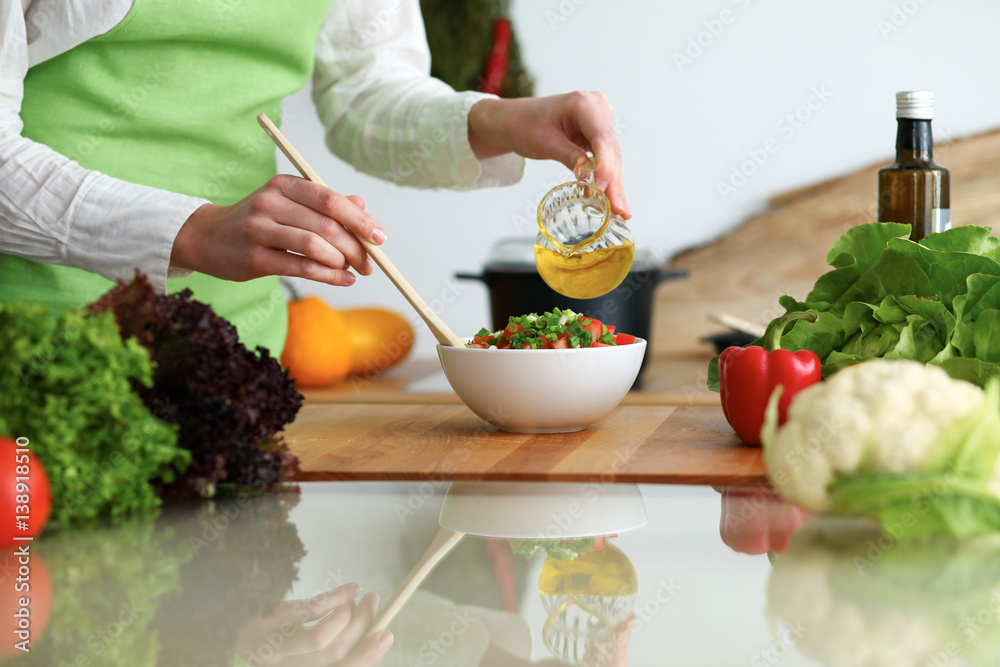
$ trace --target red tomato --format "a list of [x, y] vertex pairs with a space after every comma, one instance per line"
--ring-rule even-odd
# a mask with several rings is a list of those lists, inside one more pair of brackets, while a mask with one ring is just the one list
[[0, 437], [0, 549], [30, 543], [14, 539], [14, 537], [32, 537], [40, 534], [49, 517], [52, 501], [50, 485], [47, 475], [41, 463], [30, 450], [30, 443], [25, 439], [19, 439], [26, 447], [20, 445], [10, 438]]
[[[0, 631], [6, 639], [0, 643], [0, 660], [23, 654], [14, 644], [23, 640], [16, 632], [23, 617], [14, 614], [28, 614], [27, 619], [30, 624], [30, 649], [41, 638], [50, 616], [52, 606], [53, 592], [50, 577], [41, 555], [37, 553], [29, 546], [27, 555], [18, 554], [13, 550], [0, 551], [0, 619], [4, 619], [0, 626]], [[28, 605], [21, 605], [21, 597], [27, 598]], [[27, 568], [27, 575], [21, 568]]]
[[508, 338], [519, 332], [524, 330], [524, 328], [521, 324], [510, 322], [504, 330], [503, 335]]
[[564, 333], [559, 336], [555, 341], [550, 343], [550, 348], [561, 349], [566, 349], [571, 347], [568, 334]]
[[592, 336], [592, 344], [596, 344], [598, 340], [604, 332], [604, 326], [602, 322], [593, 318], [583, 317], [580, 321], [585, 330], [589, 331]]
[[615, 336], [615, 343], [618, 345], [625, 345], [630, 344], [634, 342], [636, 337], [633, 335], [624, 333], [620, 333]]
[[605, 325], [607, 329], [610, 334], [614, 335], [615, 333], [616, 326], [614, 325]]

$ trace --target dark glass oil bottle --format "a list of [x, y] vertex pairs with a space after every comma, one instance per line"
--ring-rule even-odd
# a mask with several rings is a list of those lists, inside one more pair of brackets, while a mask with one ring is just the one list
[[933, 93], [920, 91], [907, 91], [896, 94], [897, 115], [896, 161], [878, 171], [878, 220], [882, 222], [897, 222], [911, 225], [911, 240], [917, 241], [932, 233], [943, 231], [950, 228], [950, 170], [934, 163], [931, 123], [933, 115]]

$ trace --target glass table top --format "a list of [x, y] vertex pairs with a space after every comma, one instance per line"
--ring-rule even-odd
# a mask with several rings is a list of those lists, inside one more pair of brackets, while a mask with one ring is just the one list
[[[50, 531], [32, 544], [27, 558], [9, 552], [0, 557], [0, 604], [6, 619], [0, 653], [11, 665], [371, 665], [359, 649], [371, 627], [377, 592], [381, 610], [441, 533], [455, 544], [404, 599], [388, 626], [395, 638], [378, 665], [575, 665], [973, 665], [996, 664], [1000, 639], [1000, 541], [896, 543], [859, 521], [810, 518], [763, 491], [679, 486], [471, 484], [401, 483], [308, 483], [291, 492], [167, 507], [157, 519]], [[29, 609], [27, 654], [18, 649], [18, 609]], [[30, 604], [21, 604], [18, 579], [30, 584]]]

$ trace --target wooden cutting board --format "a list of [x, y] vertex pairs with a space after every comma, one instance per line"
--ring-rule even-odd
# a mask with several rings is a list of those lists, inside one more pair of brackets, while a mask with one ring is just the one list
[[515, 434], [498, 431], [461, 405], [391, 404], [314, 404], [306, 404], [284, 434], [294, 453], [301, 459], [301, 481], [338, 480], [417, 480], [450, 481], [465, 480], [654, 483], [754, 486], [767, 484], [760, 448], [745, 447], [737, 440], [718, 406], [621, 406], [603, 420], [585, 431], [562, 434]]

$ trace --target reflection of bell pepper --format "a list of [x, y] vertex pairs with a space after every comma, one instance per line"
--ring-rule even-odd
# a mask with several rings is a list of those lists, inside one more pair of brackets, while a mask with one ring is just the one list
[[747, 489], [723, 488], [722, 493], [722, 502], [720, 522], [720, 535], [724, 543], [736, 552], [755, 555], [771, 552], [779, 554], [784, 553], [793, 534], [809, 517], [809, 513], [799, 507], [784, 502], [776, 492], [768, 489]]
[[784, 388], [779, 401], [779, 425], [785, 422], [789, 405], [796, 392], [821, 380], [822, 365], [816, 354], [809, 350], [793, 352], [779, 348], [782, 331], [789, 322], [800, 319], [816, 321], [817, 315], [804, 312], [790, 312], [772, 323], [765, 335], [764, 346], [730, 347], [721, 352], [718, 365], [721, 401], [727, 420], [741, 440], [748, 445], [761, 445], [760, 434], [768, 401], [774, 389], [779, 385]]

